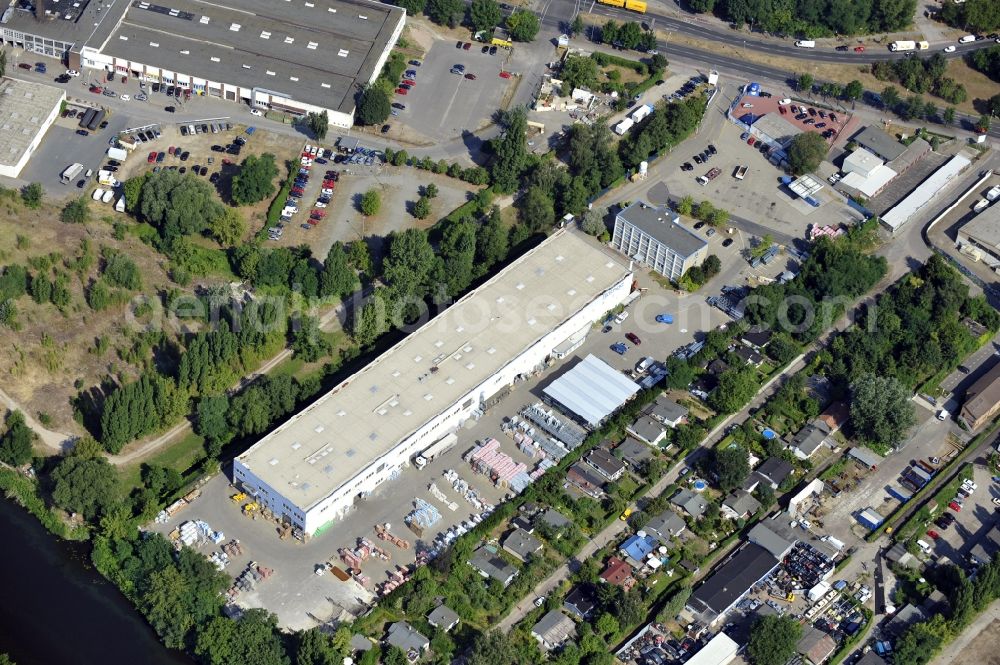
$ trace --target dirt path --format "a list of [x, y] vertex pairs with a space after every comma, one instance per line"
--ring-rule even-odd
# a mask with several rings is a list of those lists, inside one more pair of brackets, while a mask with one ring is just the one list
[[48, 430], [31, 415], [30, 411], [26, 410], [4, 391], [0, 388], [0, 401], [10, 410], [19, 410], [23, 415], [26, 423], [38, 436], [38, 441], [45, 447], [62, 453], [75, 439], [74, 435]]

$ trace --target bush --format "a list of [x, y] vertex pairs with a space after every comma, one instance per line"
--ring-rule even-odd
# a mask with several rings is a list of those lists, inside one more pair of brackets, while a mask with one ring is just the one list
[[359, 208], [362, 214], [368, 217], [377, 215], [380, 209], [381, 203], [380, 195], [378, 191], [374, 189], [370, 189], [362, 195]]
[[21, 197], [23, 202], [28, 208], [35, 209], [40, 208], [44, 193], [42, 186], [38, 183], [31, 183], [21, 188]]
[[89, 221], [90, 215], [89, 205], [85, 198], [81, 197], [68, 202], [61, 212], [61, 220], [65, 223], [85, 223]]

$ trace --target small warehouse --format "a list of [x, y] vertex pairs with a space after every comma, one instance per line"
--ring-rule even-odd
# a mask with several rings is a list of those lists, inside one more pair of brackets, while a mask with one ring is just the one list
[[596, 426], [630, 399], [639, 391], [639, 386], [606, 363], [592, 355], [588, 355], [585, 359], [547, 386], [543, 392], [547, 399], [555, 403], [566, 412], [574, 415], [587, 425]]
[[866, 508], [858, 514], [857, 518], [858, 522], [870, 530], [874, 530], [880, 527], [884, 520], [882, 516], [871, 508]]

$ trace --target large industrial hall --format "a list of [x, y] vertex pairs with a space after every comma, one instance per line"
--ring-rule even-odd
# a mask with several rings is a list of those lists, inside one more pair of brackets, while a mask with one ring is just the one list
[[553, 349], [624, 301], [632, 287], [632, 269], [574, 231], [561, 230], [434, 318], [234, 460], [234, 479], [271, 511], [286, 518], [310, 535], [348, 510], [357, 498], [394, 477], [416, 454], [452, 432], [483, 409], [491, 397], [543, 366]]

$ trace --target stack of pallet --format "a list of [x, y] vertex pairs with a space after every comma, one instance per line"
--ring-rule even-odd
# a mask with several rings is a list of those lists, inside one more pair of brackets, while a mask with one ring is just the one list
[[500, 451], [500, 442], [494, 438], [490, 439], [476, 447], [465, 458], [476, 471], [489, 476], [497, 486], [506, 487], [510, 485], [512, 479], [519, 474], [527, 471], [527, 467], [524, 463], [516, 462], [508, 455]]

